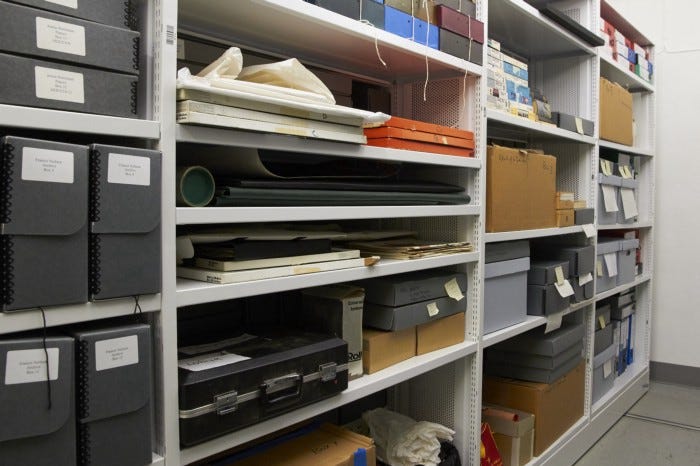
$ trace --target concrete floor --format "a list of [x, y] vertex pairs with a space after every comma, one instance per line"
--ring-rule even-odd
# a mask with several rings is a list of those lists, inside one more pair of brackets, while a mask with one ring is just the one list
[[648, 393], [634, 405], [630, 411], [623, 417], [577, 462], [576, 466], [700, 466], [700, 388], [696, 388], [652, 382]]

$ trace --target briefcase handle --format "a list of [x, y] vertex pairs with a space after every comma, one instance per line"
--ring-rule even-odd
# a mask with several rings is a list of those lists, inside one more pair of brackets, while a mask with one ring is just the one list
[[286, 375], [266, 380], [260, 385], [261, 394], [261, 398], [264, 403], [270, 404], [274, 404], [300, 396], [303, 379], [302, 374], [296, 373], [292, 373]]

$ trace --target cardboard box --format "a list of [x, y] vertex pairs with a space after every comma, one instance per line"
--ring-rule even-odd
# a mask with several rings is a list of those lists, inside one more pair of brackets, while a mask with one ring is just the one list
[[497, 377], [485, 377], [483, 396], [485, 402], [509, 407], [532, 413], [535, 417], [535, 428], [534, 455], [538, 456], [584, 415], [585, 362], [581, 361], [574, 369], [552, 384], [537, 383]]
[[556, 210], [565, 209], [574, 209], [574, 202], [575, 194], [571, 192], [566, 192], [556, 191]]
[[365, 374], [371, 374], [412, 357], [416, 355], [416, 332], [414, 326], [406, 329], [393, 332], [377, 330], [367, 328], [363, 329], [363, 367]]
[[600, 138], [603, 139], [628, 145], [633, 145], [633, 110], [632, 95], [619, 85], [601, 77], [600, 80]]
[[487, 151], [486, 222], [486, 232], [492, 232], [556, 227], [555, 203], [556, 181], [556, 158], [552, 156], [498, 146], [489, 146]]
[[464, 312], [416, 326], [416, 354], [419, 355], [457, 344], [463, 342], [465, 338], [465, 313]]
[[363, 449], [365, 453], [365, 462], [359, 462], [368, 466], [376, 466], [376, 453], [373, 439], [340, 427], [324, 423], [319, 429], [276, 445], [255, 455], [229, 464], [239, 466], [258, 466], [263, 464], [279, 466], [303, 466], [316, 465], [339, 466], [351, 466], [358, 464], [355, 457], [358, 449]]
[[[503, 462], [503, 466], [521, 466], [529, 462], [532, 457], [534, 442], [534, 416], [530, 413], [510, 408], [495, 406], [485, 406], [482, 410], [482, 422], [487, 422], [492, 429], [494, 438]], [[496, 411], [512, 413], [514, 419], [517, 415], [517, 420], [508, 419], [500, 415]]]
[[575, 214], [573, 209], [558, 209], [556, 212], [556, 217], [557, 227], [567, 227], [575, 225]]

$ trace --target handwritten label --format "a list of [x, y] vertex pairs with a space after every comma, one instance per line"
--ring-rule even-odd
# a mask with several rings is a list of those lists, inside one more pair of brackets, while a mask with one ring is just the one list
[[[43, 348], [38, 349], [7, 351], [6, 358], [5, 383], [7, 385], [41, 382], [46, 382], [46, 369], [47, 358]], [[47, 348], [49, 364], [49, 380], [58, 380], [59, 358], [59, 348]]]
[[95, 344], [95, 358], [96, 372], [139, 363], [138, 338], [136, 334], [130, 336], [98, 341]]
[[40, 98], [70, 102], [83, 104], [85, 100], [84, 93], [84, 78], [82, 73], [78, 73], [55, 69], [35, 66], [35, 89], [36, 97]]
[[74, 182], [74, 153], [67, 151], [63, 151], [43, 149], [30, 147], [24, 147], [22, 153], [22, 166], [21, 179], [27, 181], [34, 181], [64, 183], [70, 184]]
[[86, 56], [85, 28], [81, 26], [40, 17], [36, 17], [36, 46], [41, 49], [82, 56]]
[[108, 183], [146, 186], [150, 186], [150, 158], [146, 157], [134, 156], [115, 153], [110, 153], [108, 160]]
[[456, 278], [452, 278], [452, 279], [444, 284], [444, 287], [446, 291], [448, 296], [457, 301], [460, 301], [465, 298], [459, 286]]

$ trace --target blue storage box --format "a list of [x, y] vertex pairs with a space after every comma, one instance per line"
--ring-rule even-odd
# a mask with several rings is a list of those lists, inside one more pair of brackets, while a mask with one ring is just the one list
[[413, 25], [414, 19], [411, 15], [394, 8], [385, 5], [385, 30], [404, 38], [413, 39]]

